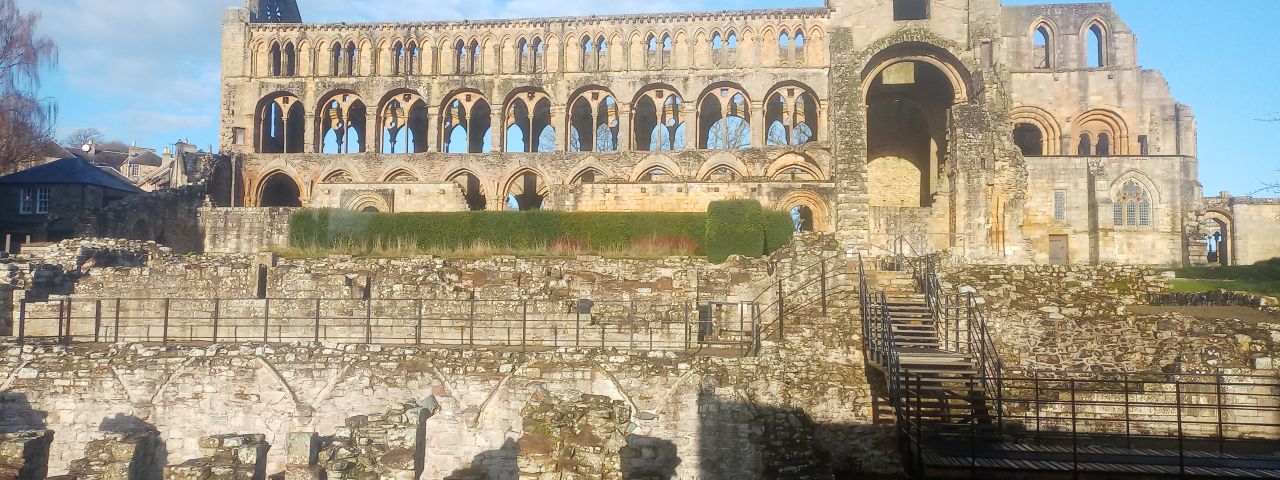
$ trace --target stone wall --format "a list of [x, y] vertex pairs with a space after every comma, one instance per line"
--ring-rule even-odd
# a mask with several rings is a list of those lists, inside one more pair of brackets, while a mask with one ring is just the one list
[[204, 207], [198, 210], [198, 219], [204, 235], [204, 253], [218, 253], [257, 252], [288, 247], [289, 220], [295, 209], [287, 208]]
[[83, 219], [77, 231], [79, 236], [102, 237], [152, 241], [169, 246], [180, 252], [200, 252], [203, 248], [203, 238], [196, 211], [205, 203], [206, 187], [202, 184], [187, 186], [135, 195], [113, 203]]
[[1250, 369], [1267, 364], [1280, 350], [1280, 321], [1264, 322], [1195, 317], [1180, 313], [1136, 314], [1129, 307], [1146, 302], [1149, 295], [1167, 292], [1166, 276], [1145, 268], [1113, 266], [982, 266], [968, 265], [949, 268], [943, 276], [944, 292], [973, 292], [985, 303], [982, 307], [1006, 368], [1094, 372], [1184, 372], [1211, 373], [1223, 369]]
[[[592, 458], [615, 463], [610, 471], [667, 472], [670, 478], [848, 478], [842, 475], [895, 470], [891, 433], [871, 424], [871, 394], [863, 373], [862, 355], [840, 335], [813, 336], [834, 326], [817, 324], [782, 350], [755, 358], [694, 357], [657, 353], [630, 355], [608, 350], [583, 350], [524, 353], [306, 344], [269, 346], [235, 345], [167, 347], [132, 344], [62, 347], [0, 346], [0, 373], [8, 395], [22, 398], [26, 407], [0, 410], [0, 428], [49, 428], [59, 433], [50, 455], [50, 473], [63, 474], [105, 424], [122, 415], [156, 426], [170, 460], [203, 457], [201, 439], [209, 435], [261, 433], [269, 444], [268, 473], [284, 469], [286, 435], [297, 430], [340, 435], [352, 416], [381, 416], [404, 399], [436, 397], [440, 412], [426, 421], [424, 478], [516, 478], [516, 472], [547, 468], [570, 449], [595, 448]], [[596, 420], [576, 420], [553, 412], [578, 412]], [[804, 464], [804, 476], [789, 470], [795, 464]]]

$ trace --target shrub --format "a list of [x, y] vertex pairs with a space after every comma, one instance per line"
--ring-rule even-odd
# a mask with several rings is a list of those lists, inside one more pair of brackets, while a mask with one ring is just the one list
[[709, 205], [706, 224], [707, 232], [704, 244], [708, 259], [716, 264], [722, 262], [730, 255], [736, 254], [751, 257], [758, 257], [776, 250], [790, 241], [795, 226], [789, 212], [765, 211], [757, 200], [728, 200], [713, 202]]

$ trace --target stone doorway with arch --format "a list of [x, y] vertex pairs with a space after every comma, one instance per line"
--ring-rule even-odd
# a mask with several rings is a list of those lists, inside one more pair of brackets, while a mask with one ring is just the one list
[[1232, 216], [1224, 212], [1212, 210], [1206, 212], [1202, 218], [1202, 222], [1206, 245], [1206, 261], [1212, 265], [1230, 266], [1237, 264], [1233, 261], [1235, 246], [1233, 241], [1234, 227]]

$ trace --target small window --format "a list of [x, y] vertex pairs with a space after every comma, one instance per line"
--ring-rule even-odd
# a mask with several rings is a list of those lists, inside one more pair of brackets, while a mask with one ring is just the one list
[[48, 187], [36, 188], [35, 214], [43, 214], [48, 213], [50, 197], [50, 191]]
[[21, 192], [19, 207], [19, 212], [22, 214], [32, 214], [35, 202], [35, 189], [22, 189]]
[[130, 164], [129, 173], [130, 177], [135, 178], [139, 176], [140, 172], [140, 166], [136, 164]]
[[1065, 208], [1066, 200], [1066, 192], [1063, 190], [1058, 190], [1054, 192], [1054, 216], [1055, 220], [1062, 221], [1066, 220]]
[[1149, 141], [1147, 135], [1138, 135], [1139, 150], [1139, 154], [1143, 156], [1149, 155]]
[[1100, 68], [1106, 66], [1105, 55], [1106, 50], [1103, 30], [1100, 25], [1094, 24], [1089, 29], [1086, 41], [1087, 66], [1090, 68]]
[[233, 127], [232, 132], [232, 139], [233, 145], [243, 145], [245, 142], [246, 133], [246, 129], [242, 127]]
[[905, 20], [921, 20], [929, 18], [929, 9], [928, 0], [894, 0], [894, 20], [902, 21]]

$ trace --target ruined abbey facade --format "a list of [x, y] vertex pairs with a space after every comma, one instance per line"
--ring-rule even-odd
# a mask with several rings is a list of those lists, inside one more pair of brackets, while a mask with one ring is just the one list
[[1160, 72], [1139, 67], [1136, 37], [1108, 4], [1004, 6], [997, 0], [831, 0], [817, 8], [478, 21], [306, 24], [294, 0], [246, 0], [246, 8], [229, 10], [224, 21], [221, 145], [234, 158], [233, 205], [330, 207], [382, 212], [535, 209], [598, 211], [701, 211], [713, 199], [755, 198], [768, 207], [793, 211], [804, 228], [835, 232], [844, 244], [875, 254], [949, 250], [972, 260], [1048, 263], [1186, 264], [1204, 261], [1203, 196], [1198, 182], [1195, 120], [1189, 108], [1176, 102]]

